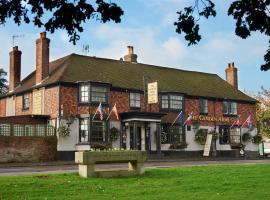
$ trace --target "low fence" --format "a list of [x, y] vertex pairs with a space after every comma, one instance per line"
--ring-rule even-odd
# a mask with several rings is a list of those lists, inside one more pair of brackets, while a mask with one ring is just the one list
[[50, 125], [44, 124], [34, 124], [36, 125], [30, 124], [32, 125], [28, 124], [0, 124], [0, 136], [39, 136], [43, 137], [50, 136], [54, 136], [56, 135], [56, 131], [55, 127]]

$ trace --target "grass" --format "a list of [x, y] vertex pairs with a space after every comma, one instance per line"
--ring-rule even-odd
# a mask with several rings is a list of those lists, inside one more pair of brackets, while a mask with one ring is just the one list
[[140, 200], [147, 199], [158, 199], [162, 200], [167, 199], [177, 200], [184, 199], [205, 199], [209, 200], [214, 199], [235, 199], [239, 200], [258, 199], [270, 199], [270, 165], [264, 164], [258, 164], [256, 165], [204, 166], [174, 168], [170, 169], [155, 169], [147, 170], [145, 175], [140, 177], [116, 178], [92, 178], [86, 179], [79, 177], [76, 173], [68, 174], [44, 175], [9, 177], [0, 177], [0, 200], [31, 199], [51, 200], [52, 199], [66, 200], [83, 199], [110, 199], [126, 199], [131, 200], [136, 199]]

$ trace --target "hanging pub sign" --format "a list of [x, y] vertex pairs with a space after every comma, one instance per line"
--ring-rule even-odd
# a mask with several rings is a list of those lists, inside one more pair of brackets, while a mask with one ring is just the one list
[[229, 123], [230, 122], [230, 118], [228, 117], [219, 116], [221, 117], [212, 116], [198, 115], [196, 116], [192, 116], [192, 120], [198, 121], [202, 121], [215, 122], [225, 122]]
[[148, 83], [148, 104], [151, 104], [158, 103], [158, 83], [156, 82], [151, 82], [153, 83]]

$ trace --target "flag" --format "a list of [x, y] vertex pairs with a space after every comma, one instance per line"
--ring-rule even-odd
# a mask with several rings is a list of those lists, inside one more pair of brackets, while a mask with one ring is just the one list
[[179, 115], [178, 120], [179, 124], [182, 125], [184, 124], [184, 113], [181, 111]]
[[181, 110], [180, 112], [177, 116], [173, 122], [171, 126], [173, 126], [179, 117], [181, 117], [181, 116], [183, 112]]
[[116, 106], [116, 102], [109, 114], [106, 120], [106, 122], [109, 118], [112, 112], [114, 113], [118, 121], [119, 119], [118, 112]]
[[93, 121], [97, 113], [99, 113], [100, 117], [100, 120], [103, 120], [103, 115], [102, 108], [102, 104], [100, 103], [92, 119]]
[[190, 125], [192, 123], [192, 119], [193, 113], [194, 112], [189, 113], [188, 117], [184, 123], [184, 126], [186, 124]]
[[116, 105], [116, 102], [114, 106], [112, 109], [112, 111], [115, 115], [118, 121], [119, 119], [119, 117]]
[[249, 116], [247, 120], [247, 124], [250, 130], [251, 128], [252, 130], [253, 124], [252, 123], [251, 116]]
[[253, 127], [252, 123], [251, 116], [250, 114], [244, 123], [243, 122], [242, 128], [245, 124], [246, 122], [247, 124], [249, 129], [252, 129], [252, 125]]

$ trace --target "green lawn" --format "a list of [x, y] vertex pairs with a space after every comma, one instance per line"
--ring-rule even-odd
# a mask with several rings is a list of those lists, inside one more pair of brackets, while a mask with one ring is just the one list
[[7, 177], [0, 177], [0, 200], [31, 199], [57, 199], [62, 200], [73, 199], [88, 199], [92, 200], [101, 199], [126, 199], [130, 200], [135, 199], [152, 199], [159, 200], [170, 199], [174, 200], [187, 199], [235, 199], [239, 200], [243, 199], [262, 200], [270, 199], [270, 165], [265, 165], [258, 164], [256, 165], [246, 165], [214, 166], [183, 167], [171, 169], [159, 169], [147, 170], [145, 175], [141, 177], [117, 178], [112, 178], [108, 179], [102, 178], [91, 178], [87, 179], [81, 178], [76, 174], [39, 175], [33, 176]]

